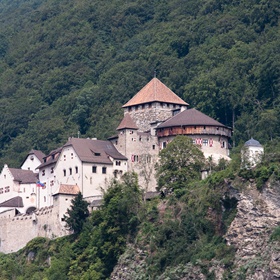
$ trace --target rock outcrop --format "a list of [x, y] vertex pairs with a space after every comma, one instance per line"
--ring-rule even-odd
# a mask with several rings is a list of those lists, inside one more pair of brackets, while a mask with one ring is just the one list
[[238, 193], [235, 192], [234, 196], [238, 199], [237, 214], [230, 226], [225, 236], [227, 243], [235, 247], [236, 251], [234, 263], [235, 267], [233, 275], [238, 279], [262, 280], [275, 279], [280, 279], [280, 246], [279, 242], [272, 242], [270, 239], [271, 234], [276, 227], [280, 225], [280, 194], [278, 186], [269, 186], [264, 188], [262, 192], [259, 192], [254, 185], [249, 185], [246, 189]]

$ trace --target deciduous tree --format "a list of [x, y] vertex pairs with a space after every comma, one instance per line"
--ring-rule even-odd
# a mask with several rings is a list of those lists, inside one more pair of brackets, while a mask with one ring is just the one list
[[158, 180], [158, 187], [160, 190], [164, 188], [171, 189], [176, 189], [180, 188], [184, 186], [194, 179], [198, 179], [200, 177], [200, 173], [203, 163], [205, 159], [201, 150], [191, 142], [193, 140], [185, 136], [177, 136], [172, 142], [168, 144], [166, 148], [161, 151], [159, 155], [159, 162], [156, 167], [157, 176]]

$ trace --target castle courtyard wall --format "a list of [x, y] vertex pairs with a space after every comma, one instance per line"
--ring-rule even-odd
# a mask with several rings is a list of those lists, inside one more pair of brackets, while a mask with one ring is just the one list
[[6, 253], [10, 253], [15, 252], [24, 247], [28, 242], [34, 238], [39, 237], [44, 237], [52, 239], [63, 236], [68, 235], [69, 231], [64, 227], [65, 223], [60, 221], [58, 218], [58, 214], [59, 212], [57, 207], [50, 206], [42, 208], [34, 213], [29, 215], [25, 215], [15, 216], [10, 215], [6, 212], [0, 214], [0, 252]]

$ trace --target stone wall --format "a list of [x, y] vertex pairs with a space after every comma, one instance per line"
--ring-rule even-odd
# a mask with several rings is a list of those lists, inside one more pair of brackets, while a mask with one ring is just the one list
[[146, 131], [150, 130], [151, 125], [149, 125], [153, 122], [158, 121], [164, 121], [172, 116], [172, 110], [176, 108], [178, 109], [180, 106], [175, 104], [173, 109], [173, 105], [166, 104], [162, 104], [158, 102], [154, 103], [150, 105], [150, 104], [139, 105], [136, 109], [136, 106], [133, 106], [130, 111], [128, 111], [130, 115], [139, 129], [139, 131]]
[[60, 222], [58, 218], [58, 208], [52, 206], [46, 207], [40, 209], [33, 214], [29, 215], [22, 215], [10, 217], [5, 214], [0, 219], [0, 252], [7, 253], [15, 252], [22, 248], [31, 240], [36, 237], [46, 237], [51, 239], [67, 235], [69, 233], [64, 226], [64, 222]]

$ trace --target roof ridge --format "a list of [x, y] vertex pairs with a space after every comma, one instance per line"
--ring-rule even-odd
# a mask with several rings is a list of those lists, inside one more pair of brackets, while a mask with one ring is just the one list
[[156, 101], [161, 102], [174, 104], [178, 104], [187, 106], [188, 104], [177, 95], [168, 87], [157, 78], [155, 77], [148, 83], [129, 100], [126, 104], [122, 106], [123, 108], [136, 105], [154, 102]]

